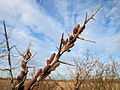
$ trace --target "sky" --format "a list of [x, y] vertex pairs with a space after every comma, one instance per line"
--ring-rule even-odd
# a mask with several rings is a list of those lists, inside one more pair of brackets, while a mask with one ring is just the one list
[[[45, 64], [46, 59], [49, 58], [52, 53], [57, 51], [56, 47], [59, 46], [60, 39], [62, 33], [65, 33], [65, 39], [67, 36], [66, 31], [72, 33], [73, 28], [78, 24], [83, 24], [85, 16], [87, 12], [89, 17], [96, 9], [102, 5], [104, 6], [100, 9], [100, 10], [95, 16], [96, 20], [92, 20], [86, 25], [86, 29], [84, 31], [80, 36], [80, 37], [96, 41], [96, 43], [94, 43], [78, 40], [70, 53], [66, 53], [60, 58], [64, 61], [68, 61], [66, 62], [72, 63], [72, 59], [73, 57], [82, 56], [86, 49], [89, 49], [93, 54], [98, 56], [101, 57], [105, 57], [109, 55], [110, 54], [112, 54], [116, 56], [120, 56], [120, 9], [120, 0], [11, 0], [0, 0], [0, 41], [4, 40], [3, 31], [3, 27], [2, 20], [6, 21], [7, 30], [8, 30], [10, 37], [9, 42], [10, 40], [10, 46], [15, 45], [23, 54], [31, 41], [31, 51], [34, 55], [37, 51], [37, 54], [34, 59], [30, 61], [29, 65], [34, 66], [38, 68], [43, 67]], [[16, 65], [20, 64], [19, 57], [18, 59], [14, 58], [16, 59], [12, 59], [12, 64]], [[6, 62], [6, 61], [1, 60], [0, 62], [0, 66], [3, 68], [7, 67]], [[19, 55], [18, 54], [14, 48], [11, 52], [13, 54]], [[64, 72], [64, 65], [62, 66], [61, 64], [60, 69], [60, 71], [62, 67]], [[108, 60], [102, 59], [106, 62]]]

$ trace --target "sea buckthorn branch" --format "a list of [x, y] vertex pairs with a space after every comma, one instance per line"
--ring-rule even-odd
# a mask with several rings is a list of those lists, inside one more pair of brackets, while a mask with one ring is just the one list
[[39, 82], [45, 79], [51, 72], [52, 71], [54, 71], [60, 64], [61, 63], [70, 65], [68, 63], [64, 62], [63, 62], [59, 60], [62, 54], [67, 51], [68, 52], [72, 51], [70, 50], [75, 44], [73, 43], [75, 43], [77, 39], [79, 39], [87, 41], [93, 42], [95, 41], [84, 39], [85, 38], [80, 38], [79, 36], [83, 31], [84, 30], [86, 25], [88, 22], [88, 21], [92, 20], [90, 19], [96, 20], [93, 18], [95, 14], [99, 11], [102, 6], [96, 10], [88, 19], [87, 14], [86, 15], [85, 20], [82, 26], [81, 27], [79, 23], [73, 30], [73, 34], [71, 35], [68, 33], [67, 33], [69, 37], [68, 39], [64, 40], [64, 34], [62, 34], [62, 35], [59, 48], [58, 47], [58, 52], [57, 54], [53, 53], [50, 58], [51, 59], [47, 60], [46, 64], [47, 62], [47, 64], [44, 68], [39, 70], [36, 75], [31, 81], [29, 85], [26, 89], [27, 90], [31, 90], [35, 88], [35, 87], [39, 85]]
[[29, 68], [31, 67], [27, 66], [28, 61], [33, 57], [30, 51], [30, 49], [29, 47], [24, 55], [20, 53], [20, 52], [15, 46], [16, 49], [23, 58], [21, 65], [22, 69], [20, 73], [17, 78], [17, 82], [13, 83], [15, 84], [13, 88], [13, 90], [24, 90], [25, 86], [24, 87], [24, 83], [27, 77], [28, 72], [28, 68]]

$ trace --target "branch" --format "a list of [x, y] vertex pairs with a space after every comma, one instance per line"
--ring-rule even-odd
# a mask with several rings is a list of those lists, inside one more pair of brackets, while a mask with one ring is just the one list
[[54, 71], [60, 64], [59, 60], [62, 54], [67, 51], [68, 52], [72, 51], [70, 49], [76, 44], [74, 44], [76, 41], [78, 37], [83, 31], [85, 28], [86, 23], [91, 19], [92, 19], [94, 15], [98, 12], [100, 8], [98, 9], [92, 14], [90, 18], [87, 18], [87, 13], [86, 16], [85, 21], [81, 27], [80, 26], [79, 24], [75, 27], [73, 31], [73, 35], [68, 34], [69, 38], [65, 40], [63, 38], [64, 34], [63, 33], [61, 38], [60, 45], [61, 46], [59, 46], [57, 54], [53, 53], [50, 58], [51, 59], [47, 60], [47, 64], [44, 68], [39, 70], [37, 74], [37, 76], [36, 76], [31, 80], [29, 85], [26, 90], [30, 90], [34, 89], [34, 87], [38, 85], [40, 81], [44, 80], [51, 72], [52, 71]]
[[24, 59], [25, 58], [23, 54], [18, 50], [16, 46], [14, 46], [17, 51], [23, 58]]
[[[10, 69], [7, 68], [5, 69], [0, 68], [1, 71], [10, 71]], [[15, 68], [11, 68], [11, 70], [13, 70], [17, 68]]]
[[10, 51], [8, 38], [7, 32], [6, 28], [5, 21], [3, 21], [4, 29], [4, 33], [5, 31], [4, 36], [5, 34], [6, 43], [8, 54], [8, 61], [10, 69], [9, 71], [10, 71], [11, 78], [11, 82], [13, 85], [13, 80], [12, 69], [10, 56]]
[[98, 11], [102, 8], [102, 4], [91, 16], [87, 19], [87, 15], [86, 13], [86, 18], [84, 24], [85, 24], [90, 20], [92, 20], [90, 19], [96, 20], [93, 18]]
[[[30, 51], [30, 47], [28, 47], [27, 51], [26, 49], [26, 54], [24, 55], [22, 55], [18, 49], [15, 47], [16, 49], [20, 54], [20, 56], [21, 54], [23, 58], [21, 65], [22, 69], [22, 70], [18, 76], [17, 79], [17, 83], [15, 83], [15, 86], [13, 88], [16, 90], [16, 89], [20, 90], [24, 90], [24, 86], [25, 88], [24, 83], [27, 77], [28, 69], [29, 68], [34, 68], [32, 67], [28, 67], [27, 64], [29, 60], [30, 60], [32, 55]], [[34, 57], [36, 54], [33, 56]]]

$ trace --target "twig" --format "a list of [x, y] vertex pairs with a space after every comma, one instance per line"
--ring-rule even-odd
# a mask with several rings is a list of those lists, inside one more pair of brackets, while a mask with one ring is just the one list
[[5, 21], [3, 21], [4, 29], [4, 33], [5, 31], [4, 36], [5, 34], [6, 43], [8, 54], [8, 61], [10, 69], [9, 71], [10, 71], [11, 78], [11, 82], [13, 85], [13, 80], [12, 69], [10, 56], [10, 51], [8, 38], [6, 28]]
[[[7, 68], [5, 69], [0, 68], [1, 71], [10, 71], [10, 69]], [[11, 70], [13, 70], [17, 68], [15, 68], [11, 68]]]
[[0, 53], [0, 58], [7, 56], [5, 53]]
[[[97, 61], [96, 60], [93, 64], [93, 66], [92, 64], [89, 68], [88, 66], [89, 69], [86, 74], [84, 78], [83, 77], [82, 81], [79, 82], [78, 80], [80, 79], [78, 79], [80, 74], [77, 75], [77, 80], [76, 84], [77, 82], [75, 89], [75, 90], [79, 90], [80, 85], [85, 81], [88, 76], [88, 75], [93, 67], [96, 65]], [[82, 72], [81, 71], [81, 73], [82, 73]]]

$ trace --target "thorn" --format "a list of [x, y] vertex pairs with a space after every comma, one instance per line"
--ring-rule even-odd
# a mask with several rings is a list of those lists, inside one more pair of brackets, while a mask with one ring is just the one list
[[58, 59], [58, 63], [59, 61], [60, 63], [72, 66], [75, 66], [66, 62], [60, 61]]
[[21, 72], [20, 72], [15, 69], [14, 71], [19, 74], [21, 74]]
[[58, 47], [55, 48], [60, 49]]
[[85, 22], [87, 19], [87, 14], [89, 13], [86, 13]]
[[93, 18], [91, 19], [95, 20], [97, 19]]
[[61, 50], [63, 43], [62, 45], [63, 36], [64, 38], [64, 33], [62, 33], [62, 35], [59, 48], [58, 51], [58, 55], [60, 55]]
[[71, 36], [66, 30], [67, 35], [70, 37]]
[[31, 45], [31, 39], [30, 42], [28, 46], [28, 49], [30, 49]]
[[16, 47], [15, 45], [15, 48], [19, 54], [23, 57], [24, 60], [25, 58], [23, 54], [21, 54], [21, 53]]
[[14, 47], [16, 46], [14, 44], [10, 49], [10, 50]]
[[102, 5], [93, 13], [92, 17], [101, 9], [103, 5]]
[[91, 42], [96, 43], [95, 41], [90, 40], [78, 37], [77, 38], [82, 40]]
[[89, 20], [93, 19], [93, 18], [97, 12], [101, 9], [102, 5], [90, 16], [84, 23], [85, 25]]
[[30, 41], [28, 46], [26, 50], [26, 53], [29, 49], [30, 52], [31, 41]]

